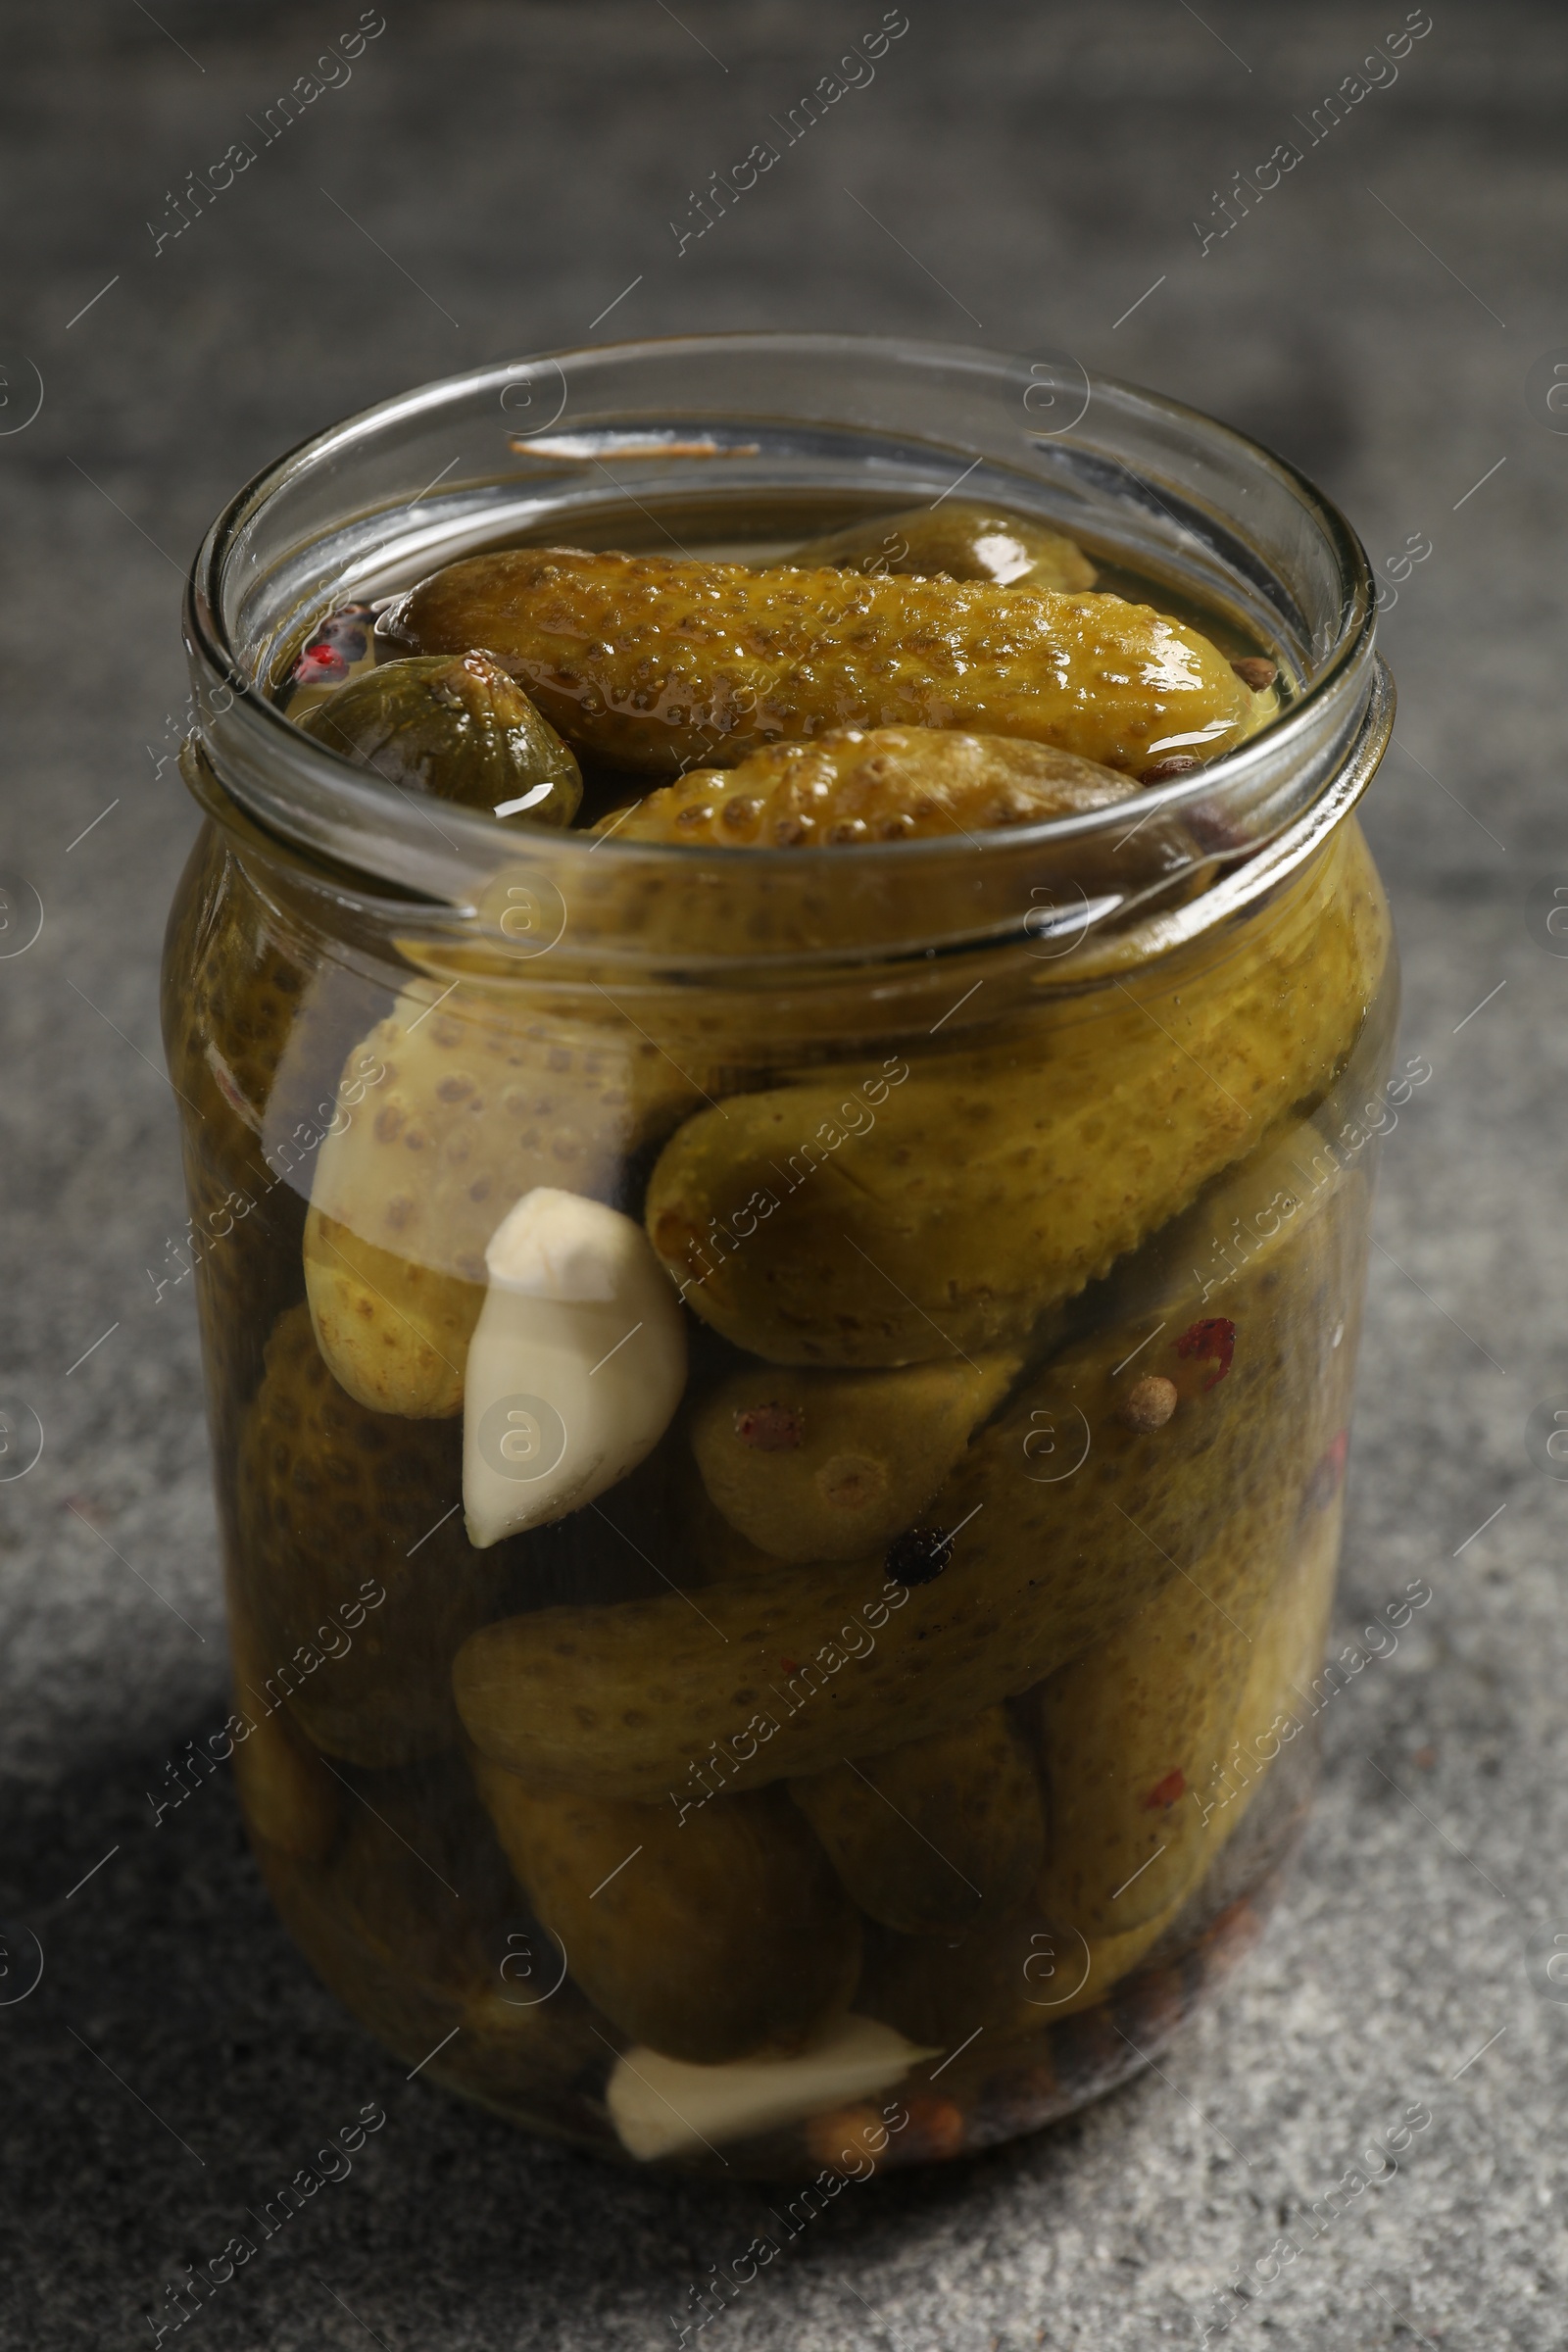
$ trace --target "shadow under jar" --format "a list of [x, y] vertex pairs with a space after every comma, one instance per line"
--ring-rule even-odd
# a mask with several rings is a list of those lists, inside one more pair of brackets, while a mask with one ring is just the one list
[[[462, 376], [380, 406], [302, 448], [240, 494], [200, 551], [187, 614], [198, 716], [184, 770], [205, 817], [169, 928], [165, 1021], [185, 1157], [234, 1650], [236, 1772], [255, 1851], [282, 1916], [318, 1974], [403, 2060], [520, 2123], [622, 2159], [779, 2177], [955, 2156], [1060, 2117], [1142, 2063], [1253, 1937], [1311, 1791], [1311, 1706], [1335, 1575], [1376, 1134], [1388, 1122], [1396, 986], [1387, 907], [1353, 812], [1393, 724], [1361, 549], [1334, 508], [1263, 449], [1155, 396], [995, 354], [847, 338], [746, 335], [592, 350]], [[908, 571], [960, 475], [963, 507], [1073, 542], [1072, 612], [1112, 593], [1196, 630], [1247, 681], [1245, 737], [1201, 766], [1158, 755], [1063, 814], [926, 836], [725, 845], [722, 773], [684, 838], [649, 838], [665, 776], [629, 773], [583, 681], [546, 710], [578, 743], [585, 790], [576, 825], [505, 821], [342, 760], [300, 724], [331, 686], [410, 651], [407, 590], [479, 554], [557, 547], [754, 565], [763, 600], [816, 573], [776, 568], [815, 539], [872, 602]], [[720, 771], [740, 757], [732, 714], [705, 756]]]

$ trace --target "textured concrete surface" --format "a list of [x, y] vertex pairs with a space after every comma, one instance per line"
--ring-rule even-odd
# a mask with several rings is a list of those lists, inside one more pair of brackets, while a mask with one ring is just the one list
[[[1119, 0], [1080, 9], [907, 0], [909, 32], [735, 214], [677, 255], [691, 185], [744, 151], [881, 11], [810, 0], [385, 3], [386, 30], [218, 203], [174, 237], [176, 196], [356, 18], [354, 8], [10, 1], [4, 12], [0, 466], [6, 722], [0, 865], [42, 901], [42, 936], [0, 965], [5, 1150], [0, 1372], [17, 1467], [40, 1419], [42, 1459], [0, 1491], [3, 1740], [0, 2340], [35, 2351], [148, 2341], [147, 2310], [368, 2100], [389, 2118], [359, 2161], [188, 2324], [212, 2347], [579, 2348], [673, 2342], [668, 2314], [754, 2234], [762, 2198], [608, 2174], [410, 2084], [314, 1984], [271, 1920], [221, 1781], [154, 1830], [145, 1791], [218, 1708], [223, 1669], [190, 1302], [151, 1287], [183, 1211], [154, 1011], [159, 934], [192, 823], [167, 756], [179, 730], [178, 576], [209, 514], [253, 468], [339, 413], [447, 368], [573, 340], [633, 280], [600, 334], [796, 323], [1062, 346], [1259, 431], [1342, 500], [1379, 562], [1429, 541], [1385, 620], [1402, 715], [1368, 819], [1397, 905], [1407, 976], [1404, 1047], [1433, 1062], [1386, 1155], [1351, 1481], [1342, 1639], [1414, 1576], [1436, 1598], [1327, 1710], [1328, 1782], [1288, 1899], [1231, 1995], [1137, 2082], [1068, 2127], [974, 2164], [852, 2191], [713, 2325], [735, 2346], [1149, 2347], [1230, 2318], [1236, 2344], [1544, 2348], [1564, 2342], [1567, 2018], [1531, 1938], [1568, 1925], [1568, 1650], [1560, 1572], [1568, 1494], [1527, 1451], [1529, 1414], [1568, 1391], [1568, 1255], [1561, 1206], [1567, 973], [1544, 918], [1568, 860], [1561, 701], [1568, 451], [1529, 368], [1562, 340], [1568, 56], [1556, 8], [1432, 0], [1432, 29], [1313, 146], [1311, 112], [1405, 16], [1403, 7]], [[1431, 2110], [1392, 2179], [1353, 2194], [1319, 2235], [1305, 2213], [1408, 2105]], [[1292, 136], [1304, 160], [1222, 239], [1218, 194]], [[26, 937], [32, 900], [13, 889], [10, 946]]]

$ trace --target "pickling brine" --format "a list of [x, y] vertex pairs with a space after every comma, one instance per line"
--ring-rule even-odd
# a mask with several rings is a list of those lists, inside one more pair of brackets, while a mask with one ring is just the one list
[[[1277, 514], [1280, 594], [1250, 598], [1219, 532], [1205, 565], [1135, 535], [1113, 500], [1063, 502], [1001, 428], [973, 500], [950, 498], [919, 435], [876, 459], [820, 423], [826, 350], [793, 440], [784, 381], [727, 464], [703, 346], [582, 355], [603, 403], [581, 440], [515, 442], [521, 488], [502, 483], [496, 378], [442, 388], [472, 464], [413, 528], [425, 412], [393, 404], [349, 427], [381, 508], [341, 488], [342, 526], [289, 519], [321, 460], [310, 447], [245, 495], [246, 531], [279, 534], [270, 589], [234, 575], [232, 516], [204, 551], [191, 622], [197, 673], [242, 680], [186, 759], [207, 817], [170, 926], [166, 1034], [181, 1100], [235, 1661], [236, 1775], [256, 1854], [283, 1919], [325, 1983], [408, 2064], [521, 2122], [631, 2161], [780, 2175], [951, 2156], [1059, 2116], [1142, 2061], [1254, 1935], [1310, 1790], [1313, 1760], [1295, 1692], [1319, 1667], [1336, 1569], [1376, 1131], [1396, 1009], [1389, 913], [1352, 808], [1390, 723], [1356, 543], [1284, 469], [1228, 436], [1259, 524]], [[963, 450], [966, 379], [866, 344], [853, 364], [878, 380], [917, 367]], [[1334, 605], [1336, 643], [1280, 617], [1317, 593]], [[647, 369], [684, 424], [636, 431]], [[592, 453], [596, 430], [638, 474], [622, 496]], [[1160, 405], [1108, 387], [1125, 437]], [[1321, 577], [1285, 574], [1318, 530]]]

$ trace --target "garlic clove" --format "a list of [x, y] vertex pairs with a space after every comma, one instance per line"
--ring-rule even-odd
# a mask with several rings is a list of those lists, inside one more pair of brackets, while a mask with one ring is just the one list
[[640, 1224], [596, 1200], [543, 1186], [520, 1198], [493, 1235], [485, 1252], [489, 1283], [467, 1354], [464, 1407], [464, 1505], [469, 1542], [482, 1549], [516, 1532], [550, 1522], [592, 1500], [638, 1465], [661, 1438], [681, 1399], [686, 1372], [685, 1330], [675, 1292]]
[[634, 2158], [647, 2161], [759, 2133], [892, 2085], [921, 2059], [937, 2054], [908, 2041], [892, 2028], [866, 2017], [850, 2013], [813, 2046], [788, 2057], [762, 2056], [710, 2067], [674, 2060], [647, 2047], [635, 2047], [619, 2056], [607, 2087], [607, 2105], [622, 2144]]

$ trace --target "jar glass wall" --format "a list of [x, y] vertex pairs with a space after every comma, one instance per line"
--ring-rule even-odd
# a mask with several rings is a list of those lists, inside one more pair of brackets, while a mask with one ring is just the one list
[[[170, 923], [165, 1034], [180, 1100], [235, 1662], [234, 1763], [255, 1850], [284, 1920], [324, 1981], [407, 2062], [519, 2121], [625, 2159], [788, 2176], [947, 2156], [1034, 2127], [1102, 2089], [1158, 2043], [1252, 1935], [1310, 1792], [1313, 1681], [1332, 1598], [1375, 1142], [1387, 1110], [1396, 992], [1386, 906], [1352, 811], [1393, 723], [1361, 551], [1338, 514], [1282, 464], [1206, 419], [1056, 363], [824, 337], [731, 337], [564, 355], [427, 387], [310, 443], [236, 499], [198, 559], [188, 619], [200, 722], [185, 769], [207, 818]], [[462, 556], [512, 545], [667, 551], [768, 566], [818, 532], [939, 506], [962, 475], [964, 498], [1070, 535], [1107, 587], [1196, 620], [1228, 655], [1278, 668], [1280, 713], [1235, 752], [1114, 806], [980, 835], [747, 853], [577, 830], [517, 830], [335, 760], [285, 715], [281, 690], [329, 611], [380, 603]], [[589, 764], [584, 814], [618, 807], [615, 773]]]

